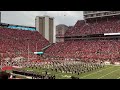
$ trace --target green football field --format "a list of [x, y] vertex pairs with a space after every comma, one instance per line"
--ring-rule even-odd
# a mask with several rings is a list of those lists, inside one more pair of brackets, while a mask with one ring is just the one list
[[[49, 73], [56, 76], [56, 79], [68, 79], [72, 76], [79, 77], [81, 79], [120, 79], [120, 66], [110, 65], [108, 65], [104, 67], [93, 71], [80, 74], [80, 75], [68, 73], [54, 72], [56, 71], [47, 70], [48, 71], [48, 73]], [[33, 68], [34, 69], [30, 68], [23, 68], [26, 70], [33, 70], [35, 72], [39, 73], [44, 74], [44, 72], [46, 71], [45, 69], [41, 69], [37, 68], [39, 69]]]

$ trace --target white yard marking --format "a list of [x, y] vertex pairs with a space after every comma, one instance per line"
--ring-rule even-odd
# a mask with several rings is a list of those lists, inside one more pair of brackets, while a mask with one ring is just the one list
[[115, 67], [116, 66], [114, 66], [104, 69], [94, 72], [90, 74], [86, 75], [82, 77], [80, 78], [82, 78], [92, 75], [105, 70]]
[[116, 78], [119, 79], [120, 79], [120, 77]]
[[120, 77], [116, 78], [119, 79], [120, 79]]
[[13, 75], [15, 75], [25, 77], [29, 79], [32, 79], [32, 77], [28, 76], [26, 76], [18, 74], [10, 73]]
[[110, 74], [119, 70], [120, 70], [120, 68], [118, 69], [113, 71], [100, 77], [97, 79], [100, 79]]
[[71, 76], [66, 75], [62, 75], [60, 76], [70, 78]]

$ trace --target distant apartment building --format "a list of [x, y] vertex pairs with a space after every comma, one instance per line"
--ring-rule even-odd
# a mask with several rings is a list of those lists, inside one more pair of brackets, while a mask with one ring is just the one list
[[56, 42], [64, 42], [64, 35], [66, 31], [66, 29], [67, 31], [69, 27], [68, 26], [63, 24], [60, 24], [56, 26]]

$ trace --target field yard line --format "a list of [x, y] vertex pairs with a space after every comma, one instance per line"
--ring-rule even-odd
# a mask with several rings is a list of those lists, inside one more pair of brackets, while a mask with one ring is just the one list
[[116, 78], [119, 79], [120, 79], [120, 77]]
[[119, 79], [120, 79], [120, 77], [116, 78]]
[[116, 78], [119, 79], [120, 79], [120, 77]]
[[80, 78], [82, 78], [92, 75], [97, 73], [108, 69], [111, 68], [116, 67], [114, 66], [104, 69], [94, 72], [90, 74], [86, 75], [82, 77]]
[[120, 70], [120, 68], [118, 69], [113, 71], [100, 77], [98, 79], [102, 78], [116, 71]]
[[18, 74], [11, 73], [12, 75], [16, 75], [24, 77], [31, 79], [33, 78], [29, 76], [26, 76]]

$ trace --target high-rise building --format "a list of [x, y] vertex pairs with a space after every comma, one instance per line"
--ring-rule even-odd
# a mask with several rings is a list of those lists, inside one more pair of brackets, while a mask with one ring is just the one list
[[35, 21], [36, 30], [42, 34], [46, 39], [50, 41], [50, 43], [55, 43], [55, 39], [53, 38], [55, 38], [54, 29], [54, 18], [53, 17], [45, 16], [36, 16]]

